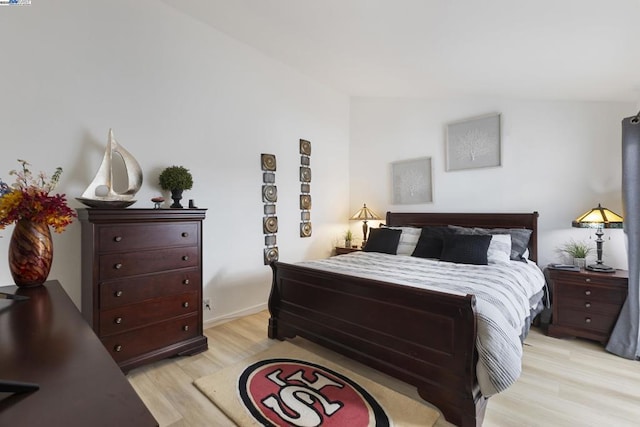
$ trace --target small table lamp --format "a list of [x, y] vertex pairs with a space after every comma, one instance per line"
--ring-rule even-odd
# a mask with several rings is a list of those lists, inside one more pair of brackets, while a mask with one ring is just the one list
[[623, 218], [619, 215], [603, 207], [599, 204], [597, 208], [592, 209], [579, 217], [571, 223], [573, 227], [586, 228], [596, 228], [597, 259], [596, 263], [585, 267], [589, 270], [600, 272], [613, 272], [616, 270], [611, 267], [604, 265], [602, 261], [602, 247], [603, 241], [602, 237], [604, 233], [603, 228], [623, 228]]
[[355, 214], [350, 217], [350, 220], [363, 220], [363, 238], [362, 247], [364, 247], [366, 243], [368, 230], [367, 220], [379, 220], [383, 219], [376, 214], [376, 213], [371, 210], [364, 204], [362, 208], [358, 210]]

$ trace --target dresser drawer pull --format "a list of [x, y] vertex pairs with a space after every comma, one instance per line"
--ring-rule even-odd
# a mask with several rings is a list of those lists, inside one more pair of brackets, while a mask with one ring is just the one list
[[188, 238], [189, 234], [188, 232], [183, 232], [182, 231], [181, 236], [186, 238], [187, 236]]
[[114, 347], [114, 351], [117, 352], [121, 352], [122, 350], [122, 346], [120, 345], [115, 345]]
[[584, 304], [585, 308], [589, 308], [591, 307], [591, 303], [589, 302], [587, 302]]
[[182, 306], [185, 308], [188, 308], [189, 307], [189, 303], [187, 302], [183, 302]]
[[114, 265], [114, 269], [118, 270], [122, 268], [123, 266], [123, 264], [121, 263], [117, 263]]
[[119, 290], [115, 292], [114, 291], [114, 296], [117, 297], [121, 297], [123, 295], [123, 291]]
[[591, 295], [591, 291], [589, 290], [585, 290], [584, 293], [586, 296], [590, 296]]
[[585, 282], [591, 283], [589, 282], [591, 282], [591, 278], [585, 278]]
[[117, 317], [114, 319], [114, 323], [117, 324], [121, 324], [123, 319], [121, 317]]
[[189, 326], [188, 325], [184, 325], [182, 329], [184, 330], [182, 331], [187, 331], [189, 330]]
[[189, 279], [184, 279], [183, 282], [184, 285], [189, 285], [190, 282]]
[[188, 255], [184, 255], [183, 257], [182, 255], [182, 260], [185, 261], [189, 260], [189, 256]]
[[116, 242], [120, 242], [122, 241], [122, 237], [120, 236], [115, 236], [113, 240]]
[[591, 323], [592, 319], [588, 317], [586, 319], [585, 317], [585, 322], [587, 323]]

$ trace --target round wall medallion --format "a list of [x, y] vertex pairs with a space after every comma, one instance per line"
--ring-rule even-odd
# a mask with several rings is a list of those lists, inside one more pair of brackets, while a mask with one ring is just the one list
[[262, 154], [261, 156], [262, 168], [263, 170], [268, 171], [276, 171], [276, 159], [275, 155], [271, 154]]
[[300, 167], [300, 181], [305, 182], [311, 182], [311, 169], [307, 167]]
[[300, 195], [300, 209], [305, 210], [310, 210], [311, 208], [311, 196], [309, 195]]
[[312, 233], [312, 227], [311, 222], [304, 222], [300, 224], [300, 237], [310, 237]]
[[268, 264], [272, 262], [278, 261], [279, 257], [279, 252], [277, 247], [273, 247], [269, 248], [265, 248], [264, 251], [264, 264]]
[[307, 155], [305, 156], [310, 156], [311, 154], [311, 142], [303, 139], [300, 139], [300, 154]]
[[263, 202], [275, 203], [277, 200], [277, 187], [274, 185], [263, 185], [262, 191], [263, 195]]
[[278, 230], [278, 221], [277, 217], [273, 216], [269, 216], [271, 217], [264, 217], [263, 222], [263, 229], [264, 233], [276, 233]]

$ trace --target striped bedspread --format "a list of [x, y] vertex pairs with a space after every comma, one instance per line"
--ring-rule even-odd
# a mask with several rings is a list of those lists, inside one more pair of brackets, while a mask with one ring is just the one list
[[326, 259], [297, 263], [302, 266], [426, 289], [461, 295], [472, 294], [476, 296], [477, 339], [476, 343], [479, 359], [476, 371], [481, 392], [485, 396], [490, 396], [504, 390], [517, 380], [521, 373], [522, 346], [520, 336], [532, 309], [541, 297], [545, 281], [542, 271], [532, 262], [511, 261], [507, 263], [484, 265], [457, 264], [430, 259], [366, 252], [358, 252]]

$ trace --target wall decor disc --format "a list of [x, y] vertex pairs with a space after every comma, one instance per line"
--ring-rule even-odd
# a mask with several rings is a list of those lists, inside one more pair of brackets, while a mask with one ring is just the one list
[[263, 222], [263, 228], [264, 234], [272, 234], [277, 232], [278, 230], [278, 220], [276, 216], [272, 216], [268, 217], [264, 217]]
[[273, 247], [269, 248], [265, 248], [264, 251], [264, 264], [266, 265], [272, 262], [278, 261], [279, 257], [279, 251], [277, 247]]
[[307, 167], [300, 167], [300, 181], [305, 182], [311, 182], [311, 169]]
[[300, 237], [310, 237], [312, 233], [312, 227], [311, 222], [304, 222], [300, 224]]
[[311, 155], [311, 142], [303, 139], [300, 139], [300, 154], [306, 155], [309, 156]]
[[300, 195], [300, 209], [303, 210], [310, 210], [311, 208], [311, 196], [307, 194], [302, 194], [304, 195]]
[[275, 155], [271, 154], [261, 154], [261, 158], [262, 170], [269, 171], [276, 171], [276, 159]]
[[277, 200], [277, 187], [274, 185], [263, 185], [262, 189], [263, 197], [263, 202], [275, 203]]

